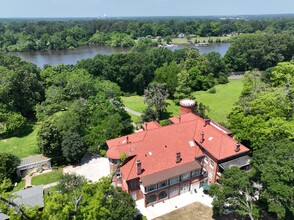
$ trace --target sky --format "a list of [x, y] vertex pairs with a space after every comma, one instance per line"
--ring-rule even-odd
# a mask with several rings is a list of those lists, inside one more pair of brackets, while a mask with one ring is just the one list
[[268, 14], [273, 14], [294, 13], [294, 0], [210, 0], [206, 1], [202, 0], [0, 0], [0, 18], [22, 17], [100, 17], [106, 15], [110, 17], [151, 16], [198, 16], [221, 15], [245, 15]]

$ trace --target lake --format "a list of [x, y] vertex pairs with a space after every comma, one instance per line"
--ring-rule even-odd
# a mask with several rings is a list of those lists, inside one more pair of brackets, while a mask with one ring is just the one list
[[[31, 62], [41, 67], [42, 67], [46, 64], [52, 65], [63, 64], [75, 64], [82, 59], [93, 58], [96, 54], [109, 55], [114, 53], [127, 52], [132, 48], [124, 48], [110, 47], [91, 45], [89, 46], [84, 46], [71, 50], [46, 51], [24, 52], [10, 52], [9, 54], [16, 55], [20, 57], [24, 60]], [[213, 43], [208, 46], [204, 47], [197, 47], [194, 45], [180, 45], [169, 47], [167, 48], [173, 51], [175, 50], [189, 47], [190, 48], [197, 48], [200, 53], [207, 53], [213, 51], [219, 52], [222, 55], [224, 55], [228, 49], [230, 45], [229, 43]]]

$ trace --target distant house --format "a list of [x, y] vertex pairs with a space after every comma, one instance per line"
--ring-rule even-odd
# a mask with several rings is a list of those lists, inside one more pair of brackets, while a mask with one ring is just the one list
[[181, 38], [185, 38], [187, 36], [183, 33], [181, 33], [176, 37]]
[[[115, 173], [113, 180], [116, 186], [120, 187], [131, 195], [134, 200], [144, 199], [146, 206], [156, 203], [198, 188], [205, 185], [217, 182], [225, 168], [233, 166], [237, 166], [241, 168], [245, 168], [249, 166], [250, 158], [248, 155], [249, 149], [236, 141], [231, 137], [232, 133], [228, 130], [217, 123], [209, 119], [204, 119], [193, 113], [195, 102], [191, 100], [182, 100], [180, 103], [180, 116], [170, 118], [171, 124], [166, 126], [162, 127], [156, 122], [147, 123], [143, 125], [143, 131], [107, 141], [108, 148], [107, 155], [109, 159], [111, 170]], [[128, 157], [120, 165], [120, 159], [123, 153]]]

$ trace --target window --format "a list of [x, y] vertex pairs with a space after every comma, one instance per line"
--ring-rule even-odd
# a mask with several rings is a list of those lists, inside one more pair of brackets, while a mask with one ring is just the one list
[[200, 175], [200, 169], [196, 170], [195, 170], [191, 172], [191, 176], [194, 177]]
[[167, 197], [167, 193], [164, 191], [162, 191], [158, 196], [160, 201], [160, 199], [163, 199]]
[[210, 167], [213, 168], [214, 168], [214, 161], [210, 160]]
[[190, 178], [190, 172], [186, 172], [188, 173], [183, 173], [185, 174], [181, 175], [181, 179], [182, 181], [186, 180]]
[[168, 181], [166, 180], [158, 183], [158, 188], [162, 188], [168, 185]]
[[135, 190], [138, 186], [139, 184], [137, 179], [132, 179], [134, 180], [129, 181], [129, 186], [131, 190]]
[[174, 184], [179, 183], [179, 176], [175, 177], [174, 177], [170, 179], [170, 185]]
[[153, 195], [149, 196], [146, 200], [147, 204], [155, 202], [157, 197], [155, 196], [157, 195]]
[[208, 163], [208, 157], [206, 155], [204, 158], [204, 162], [207, 163]]
[[121, 177], [121, 172], [118, 168], [116, 171], [116, 177], [119, 178]]
[[152, 184], [154, 185], [150, 185], [146, 187], [146, 192], [149, 192], [157, 189], [157, 184]]
[[208, 175], [209, 179], [212, 179], [213, 175], [211, 172], [208, 172]]

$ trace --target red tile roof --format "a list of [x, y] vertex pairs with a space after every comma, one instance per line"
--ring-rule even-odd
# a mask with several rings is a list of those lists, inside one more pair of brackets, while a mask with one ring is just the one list
[[[155, 173], [195, 161], [195, 157], [203, 154], [203, 151], [208, 151], [215, 159], [220, 160], [239, 155], [250, 150], [241, 144], [239, 152], [235, 151], [237, 141], [215, 127], [209, 124], [205, 125], [205, 120], [198, 116], [192, 113], [187, 114], [181, 115], [180, 124], [178, 118], [174, 117], [170, 119], [174, 124], [149, 130], [145, 131], [107, 141], [109, 148], [107, 152], [107, 157], [114, 159], [118, 159], [121, 153], [125, 153], [130, 156], [135, 156], [129, 161], [120, 168], [120, 169], [125, 180], [130, 180], [139, 177], [148, 176]], [[143, 171], [140, 175], [137, 175], [136, 161], [140, 159]], [[182, 159], [180, 163], [176, 163], [176, 153], [180, 152]], [[201, 144], [201, 130], [204, 134], [204, 140]], [[201, 149], [197, 144], [202, 145]]]
[[155, 129], [161, 127], [161, 125], [156, 121], [150, 121], [152, 122], [144, 123], [142, 124], [142, 128], [145, 130], [150, 130]]

